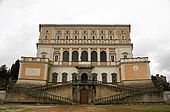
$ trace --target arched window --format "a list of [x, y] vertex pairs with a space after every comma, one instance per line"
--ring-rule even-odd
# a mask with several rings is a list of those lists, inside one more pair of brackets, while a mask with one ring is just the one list
[[115, 73], [110, 74], [112, 75], [112, 83], [116, 83], [117, 81], [117, 74]]
[[67, 75], [69, 74], [65, 73], [62, 73], [62, 82], [65, 82], [63, 83], [67, 82]]
[[106, 52], [105, 51], [101, 51], [100, 54], [100, 61], [102, 62], [106, 62]]
[[100, 74], [102, 75], [102, 83], [107, 83], [107, 74], [105, 73]]
[[97, 62], [97, 52], [96, 51], [92, 51], [91, 54], [91, 61], [93, 62]]
[[63, 54], [63, 62], [69, 62], [69, 52], [68, 51], [64, 51]]
[[78, 52], [77, 51], [73, 51], [72, 54], [72, 61], [74, 62], [78, 62]]
[[87, 51], [83, 51], [81, 54], [81, 61], [88, 61], [88, 55]]
[[52, 72], [52, 82], [57, 82], [57, 79], [58, 73], [54, 72], [53, 74]]

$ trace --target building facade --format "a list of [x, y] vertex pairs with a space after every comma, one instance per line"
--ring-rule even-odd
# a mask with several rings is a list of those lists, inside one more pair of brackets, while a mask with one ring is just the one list
[[126, 81], [137, 80], [150, 79], [150, 73], [149, 62], [147, 57], [140, 57], [134, 58], [132, 53], [133, 47], [130, 36], [130, 25], [77, 25], [49, 24], [39, 24], [39, 33], [40, 31], [39, 39], [37, 45], [37, 56], [33, 58], [33, 57], [21, 57], [21, 63], [18, 83], [27, 83], [45, 85], [52, 82], [56, 83], [65, 82], [75, 79], [78, 80], [98, 80], [107, 83], [113, 83]]

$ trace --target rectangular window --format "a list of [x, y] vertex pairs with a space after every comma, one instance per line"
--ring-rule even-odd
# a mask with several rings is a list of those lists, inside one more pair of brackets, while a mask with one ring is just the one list
[[66, 40], [68, 40], [68, 36], [66, 36]]
[[114, 56], [111, 56], [111, 62], [112, 62], [116, 61], [114, 60]]
[[46, 56], [47, 55], [42, 55], [42, 58], [45, 58]]
[[58, 55], [55, 55], [54, 60], [56, 62], [58, 62]]

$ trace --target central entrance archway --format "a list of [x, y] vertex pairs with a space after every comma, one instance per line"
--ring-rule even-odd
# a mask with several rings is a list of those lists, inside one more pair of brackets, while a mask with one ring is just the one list
[[80, 92], [80, 104], [88, 104], [88, 90], [84, 88], [84, 90], [83, 88]]
[[88, 77], [86, 73], [83, 73], [81, 76], [81, 82], [83, 82], [83, 83], [87, 81], [88, 79]]

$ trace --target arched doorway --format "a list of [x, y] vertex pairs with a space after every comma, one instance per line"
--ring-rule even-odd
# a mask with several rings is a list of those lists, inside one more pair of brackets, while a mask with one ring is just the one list
[[86, 73], [83, 73], [81, 76], [81, 82], [83, 82], [83, 83], [87, 81], [88, 79], [88, 77]]
[[84, 90], [83, 88], [80, 92], [80, 104], [88, 104], [88, 90], [84, 88]]

